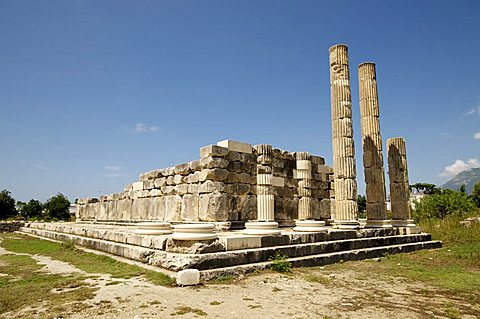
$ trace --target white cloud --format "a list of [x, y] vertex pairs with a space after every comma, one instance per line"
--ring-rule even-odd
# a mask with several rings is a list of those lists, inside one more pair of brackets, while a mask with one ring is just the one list
[[135, 131], [139, 133], [152, 132], [156, 132], [160, 129], [159, 128], [158, 126], [148, 126], [143, 123], [137, 123], [135, 126]]
[[452, 177], [463, 171], [473, 168], [477, 168], [480, 167], [480, 160], [473, 158], [474, 159], [470, 159], [465, 162], [462, 160], [458, 159], [452, 164], [446, 167], [445, 167], [443, 172], [439, 174], [439, 176], [444, 177]]
[[119, 166], [112, 165], [108, 165], [104, 167], [105, 170], [110, 171], [117, 171], [121, 169], [121, 167]]
[[464, 113], [464, 115], [468, 116], [471, 115], [472, 115], [478, 112], [477, 111], [475, 108], [472, 109]]
[[476, 139], [480, 140], [480, 132], [478, 132], [473, 135], [474, 139]]

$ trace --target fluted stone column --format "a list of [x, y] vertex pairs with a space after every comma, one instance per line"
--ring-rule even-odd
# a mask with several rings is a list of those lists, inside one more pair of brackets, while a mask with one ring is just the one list
[[335, 45], [329, 49], [330, 69], [332, 127], [333, 157], [335, 195], [335, 214], [334, 227], [341, 228], [359, 228], [358, 216], [356, 170], [354, 143], [353, 136], [352, 113], [352, 108], [348, 59], [348, 49], [346, 45]]
[[296, 155], [296, 176], [299, 180], [297, 189], [299, 198], [298, 213], [298, 218], [294, 231], [319, 231], [323, 232], [327, 231], [324, 221], [315, 221], [313, 217], [312, 202], [312, 168], [311, 155], [307, 152], [298, 152]]
[[365, 227], [392, 227], [387, 215], [385, 181], [382, 147], [382, 138], [380, 132], [379, 108], [376, 74], [376, 68], [374, 63], [364, 63], [359, 65], [358, 72], [361, 122], [363, 155], [364, 173], [366, 185], [366, 211], [367, 219]]
[[409, 201], [409, 187], [405, 141], [403, 137], [394, 137], [387, 140], [389, 174], [390, 186], [390, 195], [392, 218], [392, 225], [399, 227], [414, 227], [415, 225], [411, 217], [411, 207]]
[[244, 233], [254, 235], [273, 235], [280, 234], [280, 230], [278, 228], [278, 223], [274, 221], [274, 189], [272, 185], [273, 170], [272, 168], [273, 150], [271, 145], [265, 144], [260, 144], [255, 146], [258, 155], [257, 158], [257, 221], [245, 223], [245, 228]]

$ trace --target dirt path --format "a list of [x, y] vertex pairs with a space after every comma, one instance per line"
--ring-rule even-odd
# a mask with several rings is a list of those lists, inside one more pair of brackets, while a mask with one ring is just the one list
[[[97, 289], [94, 298], [84, 301], [88, 306], [81, 309], [66, 309], [63, 318], [177, 318], [195, 318], [199, 317], [218, 318], [400, 318], [477, 318], [472, 315], [460, 315], [457, 309], [470, 309], [464, 313], [472, 313], [471, 305], [453, 295], [446, 294], [434, 287], [419, 283], [412, 283], [400, 278], [391, 277], [373, 276], [368, 272], [349, 269], [336, 270], [334, 266], [328, 266], [308, 269], [296, 269], [289, 275], [267, 272], [231, 281], [227, 283], [214, 283], [193, 287], [168, 287], [156, 286], [142, 278], [120, 279], [104, 274], [90, 274], [85, 283]], [[39, 271], [57, 275], [66, 275], [76, 273], [87, 274], [70, 264], [39, 255], [19, 254], [30, 256], [43, 266]], [[48, 318], [48, 309], [37, 309], [25, 308], [8, 315], [18, 318]], [[0, 247], [0, 255], [13, 253]]]

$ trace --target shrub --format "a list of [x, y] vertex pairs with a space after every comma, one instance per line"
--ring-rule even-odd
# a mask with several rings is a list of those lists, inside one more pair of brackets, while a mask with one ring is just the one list
[[69, 212], [70, 202], [63, 194], [59, 193], [57, 195], [47, 200], [47, 201], [44, 205], [46, 216], [47, 219], [58, 220], [69, 220], [70, 216]]
[[415, 208], [413, 212], [413, 215], [416, 222], [423, 220], [434, 218], [443, 218], [450, 215], [459, 216], [468, 216], [476, 211], [476, 207], [472, 199], [469, 198], [465, 193], [458, 191], [454, 191], [446, 189], [441, 191], [440, 193], [431, 195], [424, 198], [415, 204]]
[[282, 273], [286, 273], [291, 272], [292, 265], [288, 260], [288, 256], [277, 251], [274, 255], [269, 258], [270, 262], [271, 260], [270, 269]]

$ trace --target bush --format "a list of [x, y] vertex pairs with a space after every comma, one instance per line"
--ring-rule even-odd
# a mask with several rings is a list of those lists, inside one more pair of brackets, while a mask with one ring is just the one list
[[451, 215], [462, 217], [470, 215], [477, 211], [476, 206], [472, 199], [468, 197], [465, 193], [458, 191], [454, 191], [446, 189], [441, 191], [440, 193], [431, 195], [424, 198], [415, 204], [415, 208], [413, 212], [413, 216], [416, 222], [433, 218], [439, 218], [441, 219]]
[[6, 219], [11, 218], [17, 215], [17, 211], [15, 207], [15, 201], [11, 195], [11, 192], [5, 189], [0, 192], [0, 219]]
[[28, 219], [36, 217], [40, 217], [42, 213], [42, 204], [41, 202], [37, 200], [32, 199], [27, 203], [20, 203], [19, 206], [20, 214], [22, 218]]
[[479, 182], [475, 184], [471, 194], [470, 197], [476, 205], [476, 206], [480, 208], [480, 182]]
[[271, 269], [278, 272], [285, 273], [291, 272], [292, 265], [291, 264], [288, 260], [288, 256], [285, 255], [277, 251], [274, 255], [269, 258], [269, 259], [272, 263], [270, 265], [270, 269]]
[[70, 216], [69, 210], [70, 202], [63, 194], [59, 193], [57, 195], [47, 200], [47, 201], [44, 205], [46, 215], [45, 217], [54, 221], [59, 220], [69, 220]]

